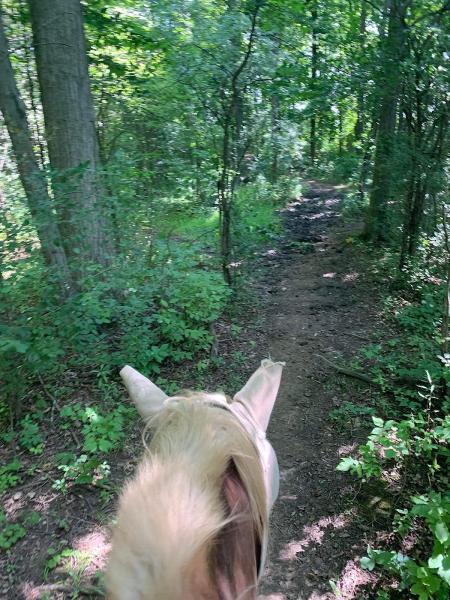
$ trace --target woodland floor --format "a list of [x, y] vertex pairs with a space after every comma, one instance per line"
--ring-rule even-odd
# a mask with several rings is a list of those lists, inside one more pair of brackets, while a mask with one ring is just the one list
[[[260, 588], [260, 600], [314, 600], [370, 598], [370, 574], [360, 569], [358, 560], [364, 553], [368, 541], [383, 524], [382, 503], [376, 492], [363, 491], [353, 477], [335, 471], [340, 458], [352, 452], [366, 433], [359, 418], [347, 416], [341, 406], [346, 402], [363, 405], [371, 404], [371, 390], [364, 384], [337, 374], [321, 357], [337, 361], [350, 358], [368, 341], [370, 334], [378, 325], [376, 299], [367, 261], [350, 242], [357, 232], [357, 224], [345, 222], [340, 215], [342, 188], [310, 181], [304, 197], [290, 203], [282, 212], [285, 227], [281, 237], [263, 251], [256, 261], [250, 298], [255, 297], [244, 316], [225, 319], [216, 326], [219, 355], [224, 357], [226, 367], [205, 379], [204, 386], [213, 390], [227, 380], [233, 394], [265, 356], [286, 362], [281, 388], [268, 433], [278, 455], [282, 479], [280, 493], [272, 518], [271, 545], [266, 573]], [[98, 597], [89, 578], [104, 565], [108, 547], [108, 523], [113, 513], [116, 493], [105, 502], [96, 491], [79, 489], [65, 497], [55, 494], [45, 476], [45, 463], [34, 479], [13, 489], [3, 504], [9, 515], [19, 508], [42, 511], [42, 519], [33, 532], [15, 545], [8, 558], [1, 559], [0, 598], [51, 599]], [[47, 549], [55, 544], [80, 549], [84, 557], [80, 565], [74, 556], [70, 576], [52, 571], [46, 583], [42, 583]], [[132, 472], [141, 449], [139, 431], [130, 437], [124, 452], [108, 459], [112, 467], [112, 480], [117, 489]], [[232, 324], [242, 327], [238, 339], [232, 336]], [[185, 371], [184, 388], [189, 386], [189, 373]], [[64, 445], [64, 439], [55, 439], [53, 445]], [[338, 419], [329, 417], [337, 411]]]

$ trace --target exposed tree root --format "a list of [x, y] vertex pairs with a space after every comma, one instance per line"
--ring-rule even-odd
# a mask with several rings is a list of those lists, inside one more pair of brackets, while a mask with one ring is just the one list
[[368, 376], [362, 373], [341, 366], [334, 363], [320, 354], [314, 354], [338, 372], [344, 375], [361, 380], [373, 386], [380, 387], [380, 384], [376, 381], [372, 379]]

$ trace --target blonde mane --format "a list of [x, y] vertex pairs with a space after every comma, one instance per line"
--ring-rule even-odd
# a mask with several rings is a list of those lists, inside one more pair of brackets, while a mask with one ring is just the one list
[[213, 598], [208, 591], [214, 583], [211, 565], [211, 557], [220, 534], [230, 521], [239, 520], [239, 513], [227, 510], [222, 491], [222, 484], [228, 469], [233, 465], [247, 493], [255, 535], [261, 541], [268, 525], [267, 502], [260, 459], [256, 448], [249, 435], [236, 417], [228, 409], [213, 404], [212, 396], [204, 393], [171, 398], [167, 405], [149, 421], [144, 432], [146, 451], [135, 476], [127, 485], [120, 499], [118, 517], [113, 539], [107, 574], [107, 586], [111, 600], [196, 600]]

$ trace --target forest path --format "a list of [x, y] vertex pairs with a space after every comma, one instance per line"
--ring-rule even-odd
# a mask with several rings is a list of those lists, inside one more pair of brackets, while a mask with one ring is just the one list
[[[362, 438], [363, 432], [337, 426], [327, 415], [346, 401], [357, 401], [369, 391], [353, 381], [338, 376], [318, 355], [334, 359], [338, 355], [349, 359], [365, 341], [374, 323], [373, 292], [366, 282], [360, 259], [348, 238], [356, 227], [343, 224], [339, 214], [341, 190], [336, 186], [309, 181], [309, 190], [305, 196], [289, 205], [284, 211], [285, 233], [280, 249], [266, 251], [262, 268], [269, 272], [257, 286], [262, 297], [271, 298], [265, 302], [265, 327], [270, 355], [273, 359], [286, 361], [281, 388], [268, 435], [277, 452], [281, 475], [280, 494], [272, 516], [269, 562], [260, 590], [260, 600], [326, 600], [334, 598], [359, 599], [360, 586], [369, 581], [370, 575], [360, 569], [358, 559], [365, 551], [366, 520], [354, 505], [355, 491], [348, 476], [335, 470], [340, 458], [351, 451]], [[337, 584], [333, 593], [329, 580]]]

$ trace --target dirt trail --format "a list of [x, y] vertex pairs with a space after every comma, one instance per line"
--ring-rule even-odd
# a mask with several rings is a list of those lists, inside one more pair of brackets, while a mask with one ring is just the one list
[[[335, 471], [340, 457], [348, 453], [361, 440], [362, 432], [338, 429], [328, 417], [329, 411], [368, 392], [355, 383], [338, 377], [320, 357], [352, 356], [374, 325], [371, 291], [358, 268], [359, 259], [349, 239], [351, 228], [342, 225], [339, 215], [340, 198], [338, 188], [309, 181], [310, 189], [304, 198], [292, 203], [283, 212], [286, 224], [285, 238], [280, 249], [266, 252], [264, 268], [269, 271], [258, 291], [267, 298], [265, 320], [271, 357], [287, 363], [278, 400], [268, 434], [278, 454], [281, 474], [280, 495], [273, 514], [270, 559], [260, 591], [260, 600], [322, 600], [334, 598], [360, 598], [361, 587], [370, 577], [358, 567], [358, 560], [365, 548], [366, 523], [354, 505], [355, 492], [348, 476]], [[340, 594], [333, 592], [328, 580], [335, 581]], [[305, 254], [299, 252], [313, 250]]]

